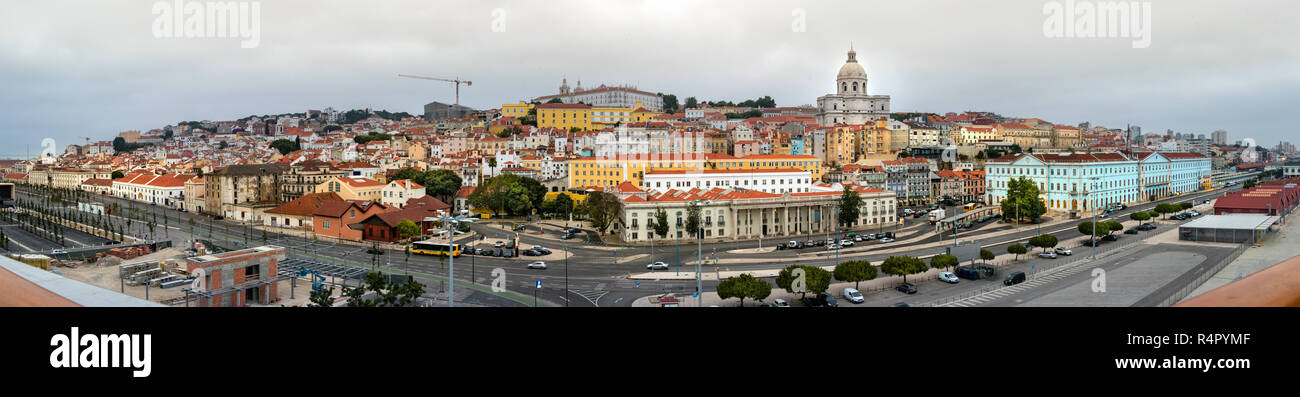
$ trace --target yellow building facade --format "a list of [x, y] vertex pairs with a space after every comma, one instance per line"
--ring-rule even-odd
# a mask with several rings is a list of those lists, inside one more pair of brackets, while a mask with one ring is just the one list
[[613, 157], [590, 157], [570, 159], [568, 163], [569, 188], [601, 187], [609, 189], [627, 180], [641, 189], [645, 173], [653, 171], [727, 170], [798, 169], [809, 172], [814, 180], [819, 180], [823, 175], [822, 160], [811, 155], [759, 155], [743, 157], [736, 157], [724, 154], [705, 154], [689, 155], [658, 156], [644, 155], [633, 155]]

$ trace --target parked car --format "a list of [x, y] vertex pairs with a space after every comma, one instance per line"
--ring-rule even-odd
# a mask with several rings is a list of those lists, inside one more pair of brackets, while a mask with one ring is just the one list
[[1055, 259], [1058, 257], [1056, 253], [1051, 251], [1045, 251], [1047, 252], [1042, 252], [1038, 254], [1038, 257], [1043, 258]]
[[812, 307], [837, 307], [838, 304], [832, 296], [826, 292], [822, 292], [815, 296], [811, 297], [805, 297], [803, 300], [805, 306]]
[[1115, 235], [1111, 234], [1109, 235], [1103, 236], [1101, 240], [1104, 241], [1117, 241], [1119, 235]]
[[510, 250], [506, 249], [508, 250], [503, 250], [502, 258], [510, 258], [514, 257], [514, 255], [513, 250]]
[[56, 249], [52, 250], [51, 254], [67, 254], [66, 250], [60, 249]]
[[854, 236], [853, 238], [853, 242], [860, 242], [864, 241], [863, 237], [861, 236]]
[[1072, 251], [1070, 249], [1062, 247], [1056, 247], [1054, 251], [1055, 251], [1055, 253], [1059, 255], [1070, 256], [1072, 255]]
[[818, 294], [818, 299], [827, 307], [837, 307], [838, 304], [834, 297], [831, 294], [824, 292]]
[[569, 234], [578, 234], [582, 232], [581, 229], [577, 228], [570, 228], [568, 231]]
[[898, 302], [890, 306], [893, 307], [909, 307], [909, 305], [907, 303], [903, 302]]
[[496, 248], [500, 248], [504, 247], [505, 243], [502, 241], [498, 241], [493, 243], [493, 247]]
[[955, 284], [959, 282], [959, 278], [955, 274], [951, 272], [940, 272], [938, 275], [938, 279], [946, 283]]
[[915, 294], [917, 291], [917, 287], [910, 283], [905, 283], [898, 285], [895, 289], [906, 294]]
[[970, 280], [978, 280], [980, 276], [979, 272], [973, 268], [968, 266], [960, 266], [956, 268], [955, 274], [959, 277], [964, 278]]
[[1137, 234], [1140, 232], [1136, 229], [1128, 229], [1124, 231], [1124, 234], [1128, 234], [1133, 235]]
[[845, 247], [851, 246], [854, 244], [853, 240], [848, 239], [844, 239], [839, 242], [839, 245]]
[[833, 244], [827, 245], [827, 250], [836, 250], [840, 249], [840, 246], [837, 244], [831, 243]]
[[543, 255], [548, 255], [552, 253], [552, 251], [543, 247], [539, 246], [534, 246], [532, 249], [536, 250], [542, 254]]
[[492, 252], [492, 256], [495, 257], [502, 257], [504, 253], [502, 249], [494, 249]]
[[783, 299], [776, 299], [772, 302], [771, 307], [790, 307], [789, 303]]
[[654, 262], [654, 263], [647, 265], [646, 268], [650, 270], [667, 270], [669, 267], [669, 265], [663, 262]]
[[878, 240], [882, 243], [891, 243], [895, 241], [893, 238], [888, 237]]
[[385, 251], [381, 248], [373, 247], [369, 247], [371, 248], [367, 248], [365, 252], [368, 254], [383, 255]]
[[530, 269], [546, 269], [547, 267], [546, 263], [542, 261], [535, 261], [526, 266]]
[[1025, 281], [1026, 276], [1024, 272], [1018, 271], [1008, 275], [1004, 280], [1004, 285], [1008, 286], [1018, 284]]
[[865, 302], [863, 295], [857, 289], [851, 288], [845, 288], [843, 294], [844, 292], [845, 299], [855, 304], [859, 304]]
[[1102, 240], [1098, 239], [1097, 240], [1091, 239], [1087, 240], [1084, 240], [1082, 243], [1083, 246], [1094, 247], [1099, 246], [1102, 244]]
[[778, 243], [776, 247], [776, 250], [782, 250], [786, 249], [786, 245], [783, 243]]

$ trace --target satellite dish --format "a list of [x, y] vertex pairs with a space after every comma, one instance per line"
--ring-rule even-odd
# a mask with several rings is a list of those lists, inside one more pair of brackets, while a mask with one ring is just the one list
[[191, 289], [196, 292], [204, 292], [206, 289], [206, 285], [204, 284], [205, 276], [205, 272], [204, 268], [199, 268], [193, 273], [195, 277], [191, 285]]

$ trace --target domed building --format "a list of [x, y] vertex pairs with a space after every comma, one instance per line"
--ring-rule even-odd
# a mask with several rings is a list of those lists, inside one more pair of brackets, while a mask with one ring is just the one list
[[868, 78], [864, 68], [856, 59], [856, 52], [852, 48], [848, 51], [846, 63], [840, 68], [836, 78], [836, 93], [819, 97], [817, 101], [817, 122], [824, 126], [833, 126], [837, 124], [862, 124], [877, 120], [887, 120], [890, 112], [889, 107], [890, 96], [886, 95], [868, 95], [867, 86]]

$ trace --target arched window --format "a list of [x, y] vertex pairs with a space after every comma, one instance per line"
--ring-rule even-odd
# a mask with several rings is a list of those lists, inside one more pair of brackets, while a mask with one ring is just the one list
[[856, 82], [855, 81], [852, 85], [852, 90], [855, 92], [857, 92], [857, 88], [858, 86]]
[[847, 92], [848, 88], [847, 83], [842, 83], [842, 92]]

